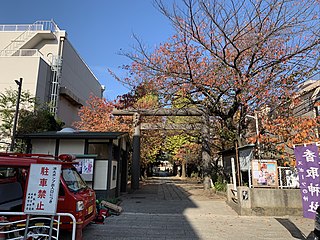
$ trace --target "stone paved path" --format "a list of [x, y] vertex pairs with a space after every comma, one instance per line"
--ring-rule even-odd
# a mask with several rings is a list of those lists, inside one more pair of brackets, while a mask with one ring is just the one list
[[150, 239], [195, 240], [230, 239], [245, 240], [252, 239], [256, 240], [273, 239], [283, 240], [292, 239], [312, 239], [313, 221], [299, 217], [286, 217], [282, 218], [266, 217], [258, 217], [238, 216], [230, 207], [226, 205], [224, 198], [204, 190], [201, 184], [193, 183], [182, 181], [178, 178], [158, 178], [148, 179], [142, 183], [141, 188], [132, 193], [121, 196], [122, 201], [121, 205], [125, 211], [119, 216], [112, 216], [107, 218], [104, 224], [93, 224], [88, 226], [84, 232], [84, 240], [95, 239], [95, 240], [106, 239], [128, 239], [145, 240]]

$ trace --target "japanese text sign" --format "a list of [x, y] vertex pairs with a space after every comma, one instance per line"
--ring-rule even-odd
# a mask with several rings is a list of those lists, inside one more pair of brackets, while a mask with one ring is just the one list
[[320, 194], [320, 186], [319, 163], [319, 154], [317, 146], [314, 143], [309, 145], [301, 146], [296, 146], [294, 150], [295, 155], [296, 159], [296, 165], [300, 182], [300, 189], [302, 197], [303, 213], [304, 217], [314, 219], [317, 207], [319, 206]]
[[61, 169], [61, 165], [45, 164], [31, 164], [25, 202], [24, 212], [27, 214], [43, 214], [52, 215], [56, 213], [60, 181]]

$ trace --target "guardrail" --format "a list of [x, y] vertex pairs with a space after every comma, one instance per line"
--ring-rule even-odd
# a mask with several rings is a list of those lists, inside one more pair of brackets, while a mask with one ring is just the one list
[[[59, 239], [59, 235], [60, 217], [65, 216], [72, 218], [72, 240], [76, 240], [76, 219], [72, 214], [68, 213], [56, 213], [56, 215], [50, 216], [33, 216], [26, 214], [22, 212], [0, 212], [0, 216], [2, 216], [2, 219], [0, 219], [0, 239], [14, 240], [21, 239]], [[12, 221], [6, 220], [5, 216], [25, 216], [25, 218], [20, 220]]]
[[43, 31], [47, 30], [51, 31], [55, 31], [60, 30], [54, 21], [44, 21], [40, 20], [42, 21], [36, 21], [35, 23], [31, 24], [6, 24], [0, 25], [0, 31]]

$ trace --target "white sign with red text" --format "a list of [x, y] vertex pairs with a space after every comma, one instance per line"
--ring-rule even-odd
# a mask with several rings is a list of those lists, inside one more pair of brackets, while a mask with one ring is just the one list
[[28, 183], [26, 197], [25, 202], [24, 213], [29, 214], [40, 214], [53, 215], [56, 213], [58, 198], [61, 170], [61, 165], [45, 164], [31, 164]]

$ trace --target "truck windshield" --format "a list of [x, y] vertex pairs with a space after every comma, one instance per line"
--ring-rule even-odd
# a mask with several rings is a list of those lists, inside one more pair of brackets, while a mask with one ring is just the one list
[[77, 169], [70, 168], [66, 168], [68, 169], [62, 169], [62, 174], [63, 178], [67, 185], [67, 186], [71, 191], [76, 192], [81, 190], [87, 188], [87, 185], [76, 170]]

